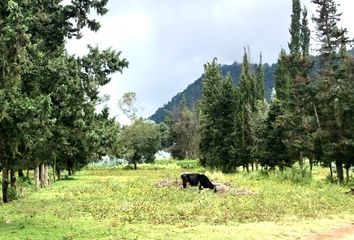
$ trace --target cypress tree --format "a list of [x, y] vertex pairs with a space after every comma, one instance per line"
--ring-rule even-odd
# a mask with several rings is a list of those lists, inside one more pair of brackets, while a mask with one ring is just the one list
[[205, 72], [204, 76], [202, 100], [200, 106], [201, 111], [200, 122], [200, 162], [202, 165], [221, 170], [224, 172], [233, 172], [236, 168], [233, 153], [234, 153], [233, 122], [235, 115], [235, 108], [236, 102], [233, 82], [230, 76], [223, 78], [220, 71], [220, 67], [214, 58], [213, 62], [205, 65]]
[[318, 114], [321, 120], [322, 139], [325, 151], [325, 156], [326, 164], [330, 165], [331, 161], [335, 161], [337, 171], [337, 175], [340, 183], [344, 182], [343, 167], [343, 163], [344, 153], [342, 144], [345, 140], [345, 135], [343, 130], [344, 111], [347, 107], [347, 100], [341, 97], [346, 86], [344, 85], [346, 77], [345, 71], [341, 71], [341, 67], [344, 64], [341, 58], [340, 48], [345, 46], [349, 42], [345, 35], [348, 30], [339, 28], [338, 24], [341, 14], [337, 12], [337, 4], [332, 0], [312, 0], [313, 3], [317, 5], [317, 10], [318, 16], [313, 18], [316, 24], [317, 36], [321, 45], [319, 50], [320, 54], [320, 69], [319, 74], [316, 80], [318, 84], [317, 104], [320, 110]]
[[308, 16], [307, 18], [308, 12], [306, 7], [303, 7], [302, 14], [303, 12], [301, 27], [300, 39], [302, 56], [304, 59], [308, 59], [310, 55], [309, 52], [310, 46], [310, 42], [311, 32], [308, 26]]
[[258, 89], [256, 80], [255, 76], [251, 73], [250, 66], [247, 53], [245, 51], [243, 59], [242, 68], [240, 77], [239, 96], [239, 108], [237, 114], [236, 124], [240, 124], [240, 126], [234, 128], [237, 129], [238, 127], [238, 156], [239, 160], [246, 169], [249, 170], [248, 165], [253, 162], [251, 154], [251, 150], [253, 145], [255, 137], [254, 130], [251, 123], [253, 112], [257, 111], [256, 110], [256, 104], [259, 92], [256, 90]]
[[301, 17], [301, 11], [300, 0], [292, 0], [292, 9], [291, 22], [291, 26], [289, 31], [291, 36], [291, 40], [288, 44], [288, 45], [290, 52], [290, 56], [292, 56], [295, 60], [299, 57], [301, 41], [300, 30], [301, 32], [301, 25], [300, 21]]
[[205, 166], [209, 166], [213, 168], [217, 168], [221, 160], [217, 154], [216, 151], [221, 140], [219, 131], [215, 120], [221, 117], [221, 110], [219, 104], [221, 83], [223, 78], [221, 74], [219, 65], [215, 57], [212, 62], [204, 65], [204, 74], [202, 95], [201, 100], [200, 107], [201, 111], [200, 122], [200, 161], [201, 165]]
[[256, 99], [259, 100], [264, 101], [265, 95], [265, 90], [264, 83], [265, 79], [264, 72], [264, 68], [262, 62], [262, 53], [260, 53], [260, 58], [259, 63], [257, 67], [256, 76]]
[[289, 98], [292, 84], [292, 80], [291, 77], [289, 70], [289, 58], [286, 53], [284, 49], [282, 49], [279, 56], [277, 63], [277, 67], [275, 71], [275, 82], [276, 98], [281, 101], [285, 103], [288, 103]]

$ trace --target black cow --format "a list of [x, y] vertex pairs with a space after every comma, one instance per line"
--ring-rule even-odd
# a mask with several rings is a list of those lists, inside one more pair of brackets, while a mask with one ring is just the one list
[[206, 188], [213, 189], [215, 193], [217, 191], [216, 186], [210, 181], [206, 175], [197, 173], [182, 173], [181, 175], [183, 188], [186, 188], [188, 183], [192, 186], [197, 186], [199, 187], [199, 191], [203, 189], [204, 188]]

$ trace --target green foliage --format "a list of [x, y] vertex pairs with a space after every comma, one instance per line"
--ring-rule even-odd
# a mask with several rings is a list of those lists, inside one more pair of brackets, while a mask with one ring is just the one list
[[[106, 5], [108, 0], [100, 0], [94, 1], [82, 0], [72, 1], [64, 6], [60, 1], [29, 1], [9, 1], [1, 1], [0, 10], [1, 17], [0, 26], [1, 31], [0, 38], [0, 69], [2, 73], [0, 77], [0, 102], [3, 107], [0, 112], [0, 165], [6, 169], [32, 168], [42, 163], [54, 165], [59, 170], [66, 168], [72, 171], [81, 167], [94, 158], [107, 154], [117, 155], [119, 151], [112, 148], [112, 142], [116, 140], [120, 128], [113, 120], [103, 119], [95, 113], [95, 106], [98, 102], [98, 88], [111, 81], [109, 75], [115, 72], [120, 72], [128, 66], [128, 62], [120, 57], [121, 53], [110, 49], [101, 51], [96, 47], [88, 47], [89, 52], [86, 56], [80, 57], [69, 56], [65, 49], [65, 38], [81, 37], [81, 32], [84, 27], [94, 31], [99, 30], [100, 24], [89, 17], [89, 13], [94, 9], [98, 15], [103, 15], [107, 12]], [[101, 123], [104, 128], [98, 128]]]
[[299, 52], [300, 54], [301, 40], [301, 21], [300, 23], [301, 15], [301, 11], [300, 0], [292, 0], [292, 9], [291, 22], [291, 26], [289, 31], [291, 36], [291, 40], [289, 44], [287, 45], [289, 46], [290, 54], [293, 58], [297, 59], [300, 57]]
[[265, 99], [265, 78], [264, 67], [262, 63], [262, 54], [260, 54], [260, 60], [256, 70], [256, 76], [255, 74], [256, 82], [256, 99], [259, 100], [264, 101]]
[[315, 101], [318, 107], [318, 114], [321, 121], [319, 130], [325, 158], [327, 164], [334, 160], [336, 164], [339, 182], [344, 183], [343, 168], [344, 159], [348, 159], [351, 151], [348, 143], [353, 139], [351, 135], [345, 134], [347, 127], [344, 123], [353, 121], [353, 115], [347, 110], [353, 100], [354, 94], [346, 89], [352, 88], [351, 69], [348, 64], [350, 61], [346, 54], [346, 48], [349, 42], [346, 36], [347, 30], [339, 27], [340, 18], [341, 14], [337, 12], [337, 3], [332, 0], [325, 1], [321, 0], [313, 0], [312, 2], [317, 5], [317, 10], [318, 16], [313, 18], [316, 24], [317, 34], [320, 44], [320, 69], [318, 74], [315, 79], [317, 85], [313, 87], [317, 93]]
[[279, 167], [282, 171], [284, 168], [292, 166], [293, 162], [289, 157], [288, 150], [286, 146], [283, 141], [286, 135], [286, 128], [283, 116], [285, 111], [283, 103], [279, 100], [275, 99], [270, 106], [267, 118], [265, 122], [265, 126], [263, 134], [264, 142], [264, 149], [260, 161], [263, 166], [267, 166], [271, 169], [275, 169], [275, 167]]
[[199, 120], [197, 117], [198, 111], [194, 113], [188, 109], [185, 98], [183, 98], [176, 111], [172, 116], [172, 121], [170, 131], [172, 144], [169, 149], [173, 158], [179, 159], [192, 158], [197, 158], [199, 151], [199, 135], [198, 131], [199, 125]]
[[284, 49], [282, 49], [279, 56], [275, 73], [276, 82], [275, 86], [276, 94], [276, 98], [286, 103], [289, 99], [292, 85], [292, 79], [290, 74], [289, 59]]
[[138, 119], [129, 126], [128, 126], [123, 129], [123, 133], [121, 141], [124, 146], [124, 157], [129, 163], [133, 164], [136, 170], [138, 163], [147, 162], [153, 162], [155, 153], [160, 149], [161, 145], [160, 135], [158, 125], [150, 121], [147, 121], [142, 119]]
[[182, 160], [175, 163], [183, 169], [197, 169], [199, 166], [198, 161], [192, 160]]
[[235, 90], [230, 76], [224, 79], [221, 74], [220, 67], [215, 58], [212, 63], [208, 63], [204, 66], [205, 70], [203, 86], [203, 93], [200, 105], [201, 114], [200, 117], [200, 162], [202, 166], [208, 166], [212, 168], [220, 169], [226, 172], [231, 171], [236, 167], [233, 163], [233, 148], [234, 144], [233, 133], [233, 125], [235, 114], [236, 105]]

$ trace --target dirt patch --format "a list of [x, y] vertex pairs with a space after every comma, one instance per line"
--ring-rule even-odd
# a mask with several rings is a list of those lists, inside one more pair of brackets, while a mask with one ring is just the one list
[[232, 195], [236, 196], [247, 195], [255, 195], [259, 193], [254, 192], [247, 188], [243, 187], [239, 187], [239, 188], [235, 186], [231, 183], [224, 183], [226, 184], [220, 183], [214, 183], [216, 186], [218, 196], [219, 195]]
[[334, 230], [328, 232], [322, 233], [306, 238], [306, 240], [345, 240], [354, 239], [354, 224], [350, 224], [350, 225], [344, 227], [338, 228]]
[[165, 178], [167, 179], [161, 179], [157, 182], [156, 182], [155, 186], [159, 188], [166, 187], [178, 187], [180, 184], [177, 179], [171, 179]]

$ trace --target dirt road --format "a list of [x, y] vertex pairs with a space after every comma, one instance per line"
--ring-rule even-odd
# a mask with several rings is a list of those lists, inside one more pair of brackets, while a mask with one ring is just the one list
[[308, 238], [305, 239], [308, 240], [354, 240], [354, 223], [352, 223], [352, 224], [326, 232], [318, 234], [311, 236]]

